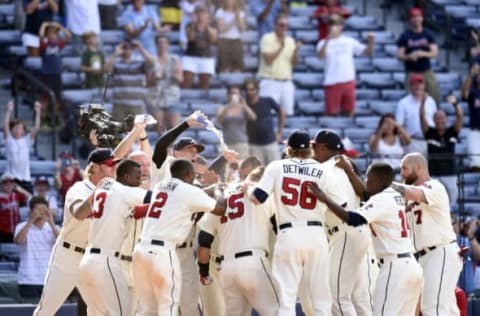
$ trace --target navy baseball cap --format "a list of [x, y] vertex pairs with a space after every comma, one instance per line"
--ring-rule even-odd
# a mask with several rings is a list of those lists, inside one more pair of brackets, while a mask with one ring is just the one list
[[305, 149], [310, 147], [310, 138], [309, 134], [305, 131], [301, 130], [294, 130], [289, 136], [287, 141], [287, 145], [292, 148], [297, 149]]
[[205, 148], [202, 144], [198, 144], [193, 138], [189, 137], [183, 137], [181, 138], [175, 142], [174, 146], [174, 150], [178, 151], [190, 146], [194, 146], [197, 150], [197, 153], [201, 153]]
[[331, 130], [326, 129], [324, 130], [320, 130], [316, 135], [314, 140], [314, 144], [325, 144], [327, 148], [334, 150], [343, 150], [344, 148], [341, 138], [335, 132]]
[[99, 164], [103, 163], [110, 164], [114, 164], [120, 161], [120, 159], [115, 159], [115, 155], [114, 157], [113, 152], [110, 148], [97, 148], [90, 153], [87, 160], [88, 163], [99, 163]]

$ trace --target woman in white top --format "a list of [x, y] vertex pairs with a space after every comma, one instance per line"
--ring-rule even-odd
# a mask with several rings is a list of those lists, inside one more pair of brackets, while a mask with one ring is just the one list
[[369, 145], [370, 151], [382, 157], [379, 160], [390, 164], [394, 169], [398, 169], [400, 166], [400, 162], [405, 150], [405, 146], [409, 145], [411, 140], [410, 137], [403, 127], [402, 127], [394, 120], [394, 115], [390, 113], [385, 113], [380, 119], [375, 133], [370, 136]]
[[218, 31], [217, 51], [218, 73], [235, 72], [239, 72], [243, 71], [243, 44], [241, 38], [242, 32], [246, 30], [246, 26], [245, 13], [243, 9], [243, 1], [235, 0], [223, 0], [221, 6], [217, 11], [215, 15], [215, 19]]

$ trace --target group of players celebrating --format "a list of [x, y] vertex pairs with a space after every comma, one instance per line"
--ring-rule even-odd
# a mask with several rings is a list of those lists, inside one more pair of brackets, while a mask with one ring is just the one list
[[[340, 137], [330, 130], [320, 130], [312, 141], [309, 134], [300, 130], [292, 132], [286, 142], [286, 157], [263, 167], [254, 156], [241, 161], [236, 177], [224, 177], [224, 166], [235, 159], [235, 154], [227, 151], [209, 166], [198, 154], [205, 148], [191, 138], [181, 137], [181, 133], [191, 127], [203, 127], [204, 116], [195, 113], [159, 138], [152, 153], [147, 142], [144, 124], [137, 124], [114, 151], [100, 147], [89, 154], [85, 180], [75, 184], [66, 194], [63, 227], [52, 253], [42, 296], [34, 315], [54, 315], [75, 286], [87, 304], [88, 315], [198, 315], [198, 302], [205, 316], [228, 315], [247, 316], [255, 309], [261, 316], [295, 316], [298, 297], [306, 315], [418, 315], [459, 315], [454, 290], [463, 264], [451, 222], [448, 195], [443, 185], [429, 176], [427, 161], [420, 153], [406, 154], [401, 163], [402, 183], [394, 182], [395, 172], [388, 163], [374, 163], [368, 167], [365, 182], [358, 174], [352, 161], [341, 154], [343, 149]], [[142, 151], [129, 152], [137, 140]]]

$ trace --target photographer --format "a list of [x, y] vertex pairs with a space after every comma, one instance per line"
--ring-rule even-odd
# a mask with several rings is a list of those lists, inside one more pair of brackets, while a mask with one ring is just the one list
[[471, 67], [470, 74], [466, 79], [461, 88], [462, 94], [462, 98], [468, 102], [470, 122], [470, 128], [471, 130], [468, 136], [468, 140], [467, 144], [468, 150], [468, 154], [470, 155], [472, 171], [480, 171], [480, 142], [478, 141], [480, 138], [480, 65], [475, 64]]
[[[151, 56], [139, 42], [134, 40], [125, 40], [117, 46], [113, 55], [109, 57], [105, 65], [106, 72], [113, 73], [113, 90], [112, 95], [114, 107], [112, 115], [114, 120], [119, 121], [123, 119], [128, 113], [137, 114], [144, 114], [143, 100], [139, 105], [138, 100], [138, 93], [132, 93], [131, 95], [129, 90], [125, 88], [132, 84], [132, 77], [127, 75], [138, 74], [144, 74], [149, 67], [155, 63]], [[142, 60], [135, 58], [134, 52], [138, 52], [143, 58]], [[137, 82], [134, 86], [138, 86]]]

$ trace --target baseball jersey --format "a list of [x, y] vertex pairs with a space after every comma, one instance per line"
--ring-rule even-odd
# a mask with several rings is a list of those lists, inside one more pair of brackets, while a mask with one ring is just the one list
[[403, 197], [390, 187], [373, 196], [360, 208], [356, 212], [363, 216], [370, 225], [372, 235], [373, 245], [378, 259], [385, 256], [403, 253], [412, 252], [413, 248], [409, 235], [409, 231], [405, 211], [405, 203]]
[[167, 155], [165, 160], [160, 168], [157, 168], [156, 164], [154, 163], [151, 164], [151, 168], [150, 172], [151, 176], [150, 189], [152, 190], [154, 189], [155, 185], [161, 181], [165, 181], [171, 179], [170, 167], [172, 162], [175, 160], [175, 157], [168, 155]]
[[221, 217], [210, 214], [205, 214], [200, 221], [199, 226], [205, 231], [215, 236], [218, 243], [218, 252], [222, 255], [232, 255], [238, 252], [250, 249], [262, 249], [269, 253], [269, 243], [270, 219], [274, 212], [272, 205], [272, 197], [268, 198], [265, 203], [258, 205], [254, 205], [245, 193], [238, 189], [234, 189], [227, 193], [227, 208], [225, 214]]
[[420, 203], [411, 201], [407, 201], [407, 213], [409, 217], [409, 222], [412, 229], [412, 240], [416, 250], [419, 251], [427, 247], [443, 245], [457, 239], [451, 222], [450, 211], [450, 207], [448, 194], [444, 186], [437, 180], [432, 179], [427, 181], [423, 184], [416, 187], [422, 190], [428, 203]]
[[173, 243], [180, 244], [185, 241], [192, 228], [192, 223], [191, 218], [193, 213], [200, 212], [208, 212], [213, 211], [216, 205], [216, 201], [199, 188], [175, 178], [166, 181], [162, 181], [156, 185], [152, 195], [152, 200], [144, 224], [141, 237], [161, 240]]
[[71, 206], [75, 203], [81, 202], [89, 196], [95, 189], [95, 185], [88, 180], [82, 180], [84, 181], [77, 182], [68, 190], [65, 197], [64, 210], [64, 216], [62, 228], [60, 232], [59, 238], [83, 247], [87, 244], [89, 231], [90, 219], [78, 220], [74, 217], [70, 209]]
[[323, 221], [327, 207], [316, 198], [308, 189], [308, 183], [315, 182], [323, 189], [327, 192], [334, 192], [327, 186], [332, 185], [322, 165], [314, 159], [303, 159], [291, 158], [272, 162], [266, 168], [264, 174], [257, 187], [268, 194], [273, 193], [273, 200], [277, 207], [277, 223], [280, 224], [300, 220], [312, 220]]
[[138, 187], [126, 186], [111, 178], [107, 178], [103, 182], [95, 191], [93, 198], [92, 212], [89, 236], [89, 246], [108, 249], [119, 251], [126, 234], [126, 226], [128, 217], [132, 215], [134, 207], [143, 203], [146, 191]]
[[[335, 183], [335, 187], [333, 188], [333, 192], [326, 192], [333, 201], [342, 206], [347, 209], [355, 209], [359, 208], [360, 204], [360, 198], [355, 192], [353, 186], [344, 170], [336, 166], [336, 162], [334, 156], [321, 164], [325, 170], [329, 170], [330, 176], [334, 179]], [[328, 227], [333, 227], [338, 225], [342, 223], [342, 222], [335, 214], [328, 210], [325, 214], [325, 222]]]

